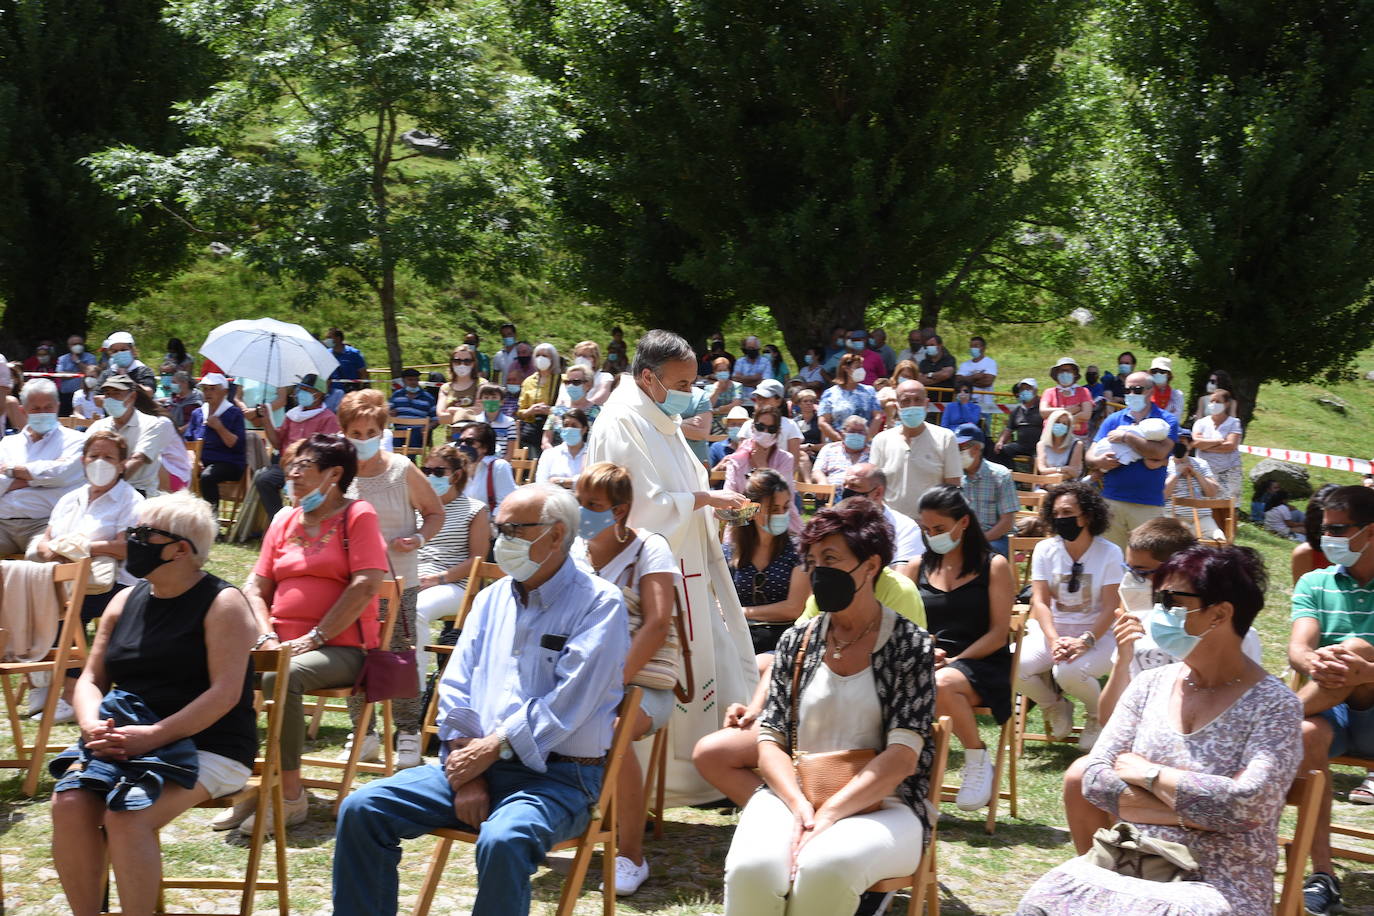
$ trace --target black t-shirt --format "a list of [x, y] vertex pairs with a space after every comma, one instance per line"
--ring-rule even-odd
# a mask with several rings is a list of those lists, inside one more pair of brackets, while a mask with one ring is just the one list
[[[955, 369], [957, 365], [955, 359], [947, 350], [943, 350], [939, 356], [933, 358], [929, 357], [922, 358], [918, 365], [919, 372], [928, 376], [947, 368]], [[941, 391], [931, 393], [930, 400], [940, 402], [949, 402], [953, 400], [952, 392]], [[933, 384], [937, 387], [951, 387], [954, 383], [955, 376], [951, 375], [948, 379]]]
[[1041, 436], [1044, 420], [1040, 413], [1038, 400], [1027, 404], [1019, 404], [1013, 408], [1008, 417], [1008, 426], [1013, 432], [1013, 439], [1016, 445], [1032, 453]]
[[[221, 590], [235, 587], [209, 573], [184, 593], [168, 600], [154, 597], [146, 580], [133, 587], [111, 635], [104, 662], [112, 684], [140, 697], [163, 720], [180, 711], [208, 690], [210, 683], [204, 621], [209, 610]], [[239, 700], [223, 717], [191, 738], [197, 749], [229, 758], [252, 767], [258, 744], [253, 698], [252, 662], [247, 658]]]

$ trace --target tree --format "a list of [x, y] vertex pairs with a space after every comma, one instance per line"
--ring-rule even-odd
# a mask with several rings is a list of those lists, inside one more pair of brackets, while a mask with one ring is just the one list
[[233, 76], [202, 101], [187, 104], [177, 119], [201, 144], [166, 157], [124, 146], [91, 158], [99, 180], [132, 206], [151, 206], [174, 215], [199, 234], [225, 242], [246, 262], [273, 275], [288, 274], [309, 282], [315, 294], [369, 295], [381, 310], [391, 371], [400, 373], [401, 357], [397, 328], [398, 270], [407, 269], [423, 281], [439, 285], [459, 271], [494, 271], [533, 259], [537, 241], [533, 232], [542, 195], [530, 150], [547, 139], [552, 126], [540, 85], [503, 67], [488, 41], [500, 38], [500, 24], [478, 6], [461, 11], [421, 0], [172, 0], [168, 19], [179, 31], [204, 43], [230, 67]]
[[1250, 420], [1262, 381], [1304, 382], [1346, 365], [1352, 355], [1374, 343], [1374, 306], [1368, 290], [1374, 271], [1374, 109], [1374, 2], [1358, 0], [1107, 0], [1106, 9], [1107, 60], [1117, 71], [1120, 89], [1119, 121], [1102, 164], [1101, 177], [1083, 220], [1095, 258], [1093, 285], [1117, 324], [1143, 343], [1171, 349], [1195, 360], [1192, 394], [1198, 396], [1211, 368], [1225, 368], [1234, 378], [1243, 421]]
[[1, 331], [10, 345], [85, 331], [90, 302], [122, 304], [141, 296], [185, 262], [188, 233], [166, 216], [123, 214], [80, 163], [82, 157], [116, 143], [135, 144], [150, 151], [171, 152], [184, 142], [184, 134], [169, 118], [176, 100], [203, 91], [213, 79], [214, 58], [161, 23], [162, 0], [10, 0], [0, 4], [0, 162], [0, 200], [0, 298], [5, 304]]
[[[674, 3], [619, 0], [508, 0], [522, 38], [520, 54], [534, 72], [561, 85], [576, 135], [549, 151], [563, 242], [594, 286], [620, 294], [626, 307], [671, 301], [684, 289], [695, 290], [697, 305], [767, 303], [794, 355], [824, 337], [831, 325], [862, 326], [867, 305], [876, 297], [924, 294], [937, 318], [941, 292], [966, 264], [1016, 232], [1016, 220], [1038, 217], [1062, 173], [1068, 145], [1032, 116], [1057, 97], [1065, 83], [1057, 55], [1071, 40], [1085, 4], [1075, 0], [1023, 4], [898, 0], [774, 3], [680, 0]], [[645, 226], [657, 230], [659, 261], [641, 270], [636, 302], [601, 278], [622, 276], [646, 242]]]

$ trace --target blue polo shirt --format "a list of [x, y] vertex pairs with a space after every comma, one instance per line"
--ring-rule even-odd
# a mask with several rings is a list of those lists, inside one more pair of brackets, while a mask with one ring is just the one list
[[[1164, 488], [1167, 477], [1167, 465], [1152, 469], [1145, 466], [1146, 462], [1142, 459], [1105, 473], [1102, 494], [1105, 499], [1150, 506], [1165, 506]], [[1120, 427], [1136, 425], [1137, 421], [1128, 410], [1124, 409], [1110, 415], [1103, 421], [1094, 438], [1095, 442], [1104, 439], [1114, 430]], [[1169, 440], [1178, 442], [1179, 430], [1178, 420], [1172, 415], [1151, 404], [1148, 417], [1163, 419], [1169, 424]]]
[[367, 366], [365, 358], [357, 348], [350, 345], [345, 344], [343, 352], [337, 353], [331, 349], [330, 352], [335, 356], [339, 363], [339, 367], [331, 375], [332, 387], [338, 390], [345, 390], [345, 383], [335, 380], [352, 379], [366, 379], [366, 372]]

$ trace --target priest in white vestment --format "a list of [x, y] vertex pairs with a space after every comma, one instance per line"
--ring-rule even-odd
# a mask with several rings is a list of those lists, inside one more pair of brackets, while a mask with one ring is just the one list
[[666, 793], [670, 804], [693, 804], [720, 798], [720, 793], [701, 778], [690, 760], [697, 739], [722, 727], [724, 709], [733, 702], [747, 702], [757, 682], [757, 670], [748, 629], [720, 543], [714, 509], [739, 507], [747, 501], [740, 493], [710, 489], [706, 470], [692, 453], [679, 427], [681, 412], [692, 404], [691, 386], [697, 375], [696, 357], [687, 341], [672, 332], [653, 330], [638, 341], [630, 374], [623, 376], [598, 415], [589, 438], [587, 465], [607, 460], [630, 470], [635, 494], [628, 524], [665, 536], [683, 570], [681, 605], [691, 656], [696, 691], [689, 703], [678, 703], [670, 725]]

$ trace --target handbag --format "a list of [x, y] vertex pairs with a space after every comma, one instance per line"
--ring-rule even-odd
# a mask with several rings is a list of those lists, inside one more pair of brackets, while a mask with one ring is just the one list
[[[832, 796], [843, 788], [877, 756], [877, 750], [866, 748], [799, 754], [796, 744], [799, 725], [800, 676], [806, 649], [820, 618], [816, 618], [806, 629], [795, 658], [792, 682], [790, 734], [792, 739], [790, 749], [799, 786], [814, 810], [819, 808]], [[864, 814], [878, 810], [882, 804], [882, 799], [855, 813]]]
[[1157, 882], [1196, 881], [1197, 863], [1187, 845], [1160, 839], [1141, 832], [1134, 824], [1119, 822], [1113, 826], [1096, 830], [1093, 839], [1093, 848], [1083, 857], [1089, 863], [1121, 875]]
[[[663, 642], [651, 657], [630, 681], [632, 685], [651, 689], [672, 690], [678, 686], [681, 663], [680, 643], [686, 643], [674, 587], [675, 604], [673, 616], [675, 625], [671, 627]], [[638, 588], [638, 569], [645, 543], [644, 539], [640, 537], [640, 544], [633, 562], [626, 567], [621, 577], [629, 576], [629, 582], [619, 585], [625, 600], [631, 636], [643, 625], [643, 618]]]
[[[411, 647], [396, 651], [382, 646], [366, 650], [364, 660], [353, 689], [354, 696], [362, 692], [367, 703], [386, 700], [415, 698], [419, 696], [419, 679], [413, 634], [407, 625], [402, 632], [404, 640]], [[348, 526], [348, 514], [351, 509], [351, 503], [345, 510], [343, 521], [343, 545], [346, 555], [349, 549]], [[398, 599], [395, 607], [388, 606], [388, 614], [402, 614], [398, 621], [407, 624]]]

